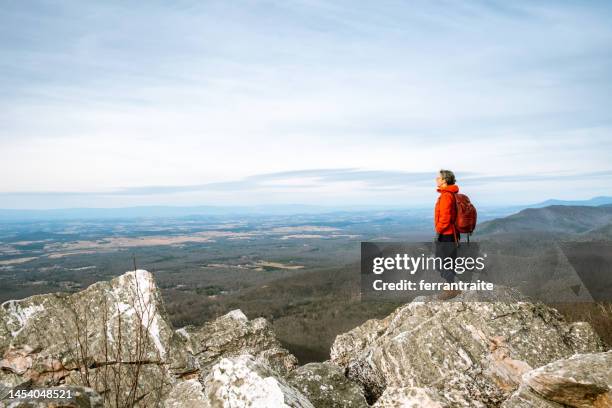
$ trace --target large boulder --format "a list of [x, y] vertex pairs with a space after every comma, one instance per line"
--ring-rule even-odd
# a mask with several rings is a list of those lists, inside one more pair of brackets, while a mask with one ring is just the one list
[[297, 359], [280, 345], [267, 321], [262, 318], [250, 320], [238, 309], [198, 328], [192, 327], [174, 330], [165, 311], [161, 295], [151, 274], [143, 269], [126, 273], [108, 282], [99, 282], [78, 293], [38, 295], [26, 299], [6, 302], [0, 306], [0, 384], [3, 388], [63, 386], [83, 386], [90, 387], [101, 394], [106, 405], [130, 405], [136, 402], [142, 406], [157, 406], [168, 397], [168, 406], [198, 406], [208, 403], [208, 397], [198, 391], [211, 369], [225, 357], [236, 357], [250, 352], [255, 362], [282, 376], [297, 366]]
[[301, 393], [293, 387], [266, 364], [256, 359], [250, 355], [246, 354], [235, 357], [223, 358], [213, 366], [203, 382], [205, 394], [211, 406], [222, 408], [256, 407], [263, 408], [275, 407], [282, 408], [286, 407], [297, 408], [314, 408], [313, 404]]
[[523, 374], [521, 387], [503, 404], [504, 408], [543, 407], [559, 407], [566, 406], [579, 408], [596, 407], [612, 407], [612, 351], [604, 353], [578, 354], [567, 359], [559, 360]]
[[78, 293], [38, 295], [26, 299], [6, 302], [0, 306], [0, 383], [13, 386], [25, 380], [35, 386], [52, 386], [61, 384], [86, 386], [104, 392], [105, 398], [126, 403], [137, 400], [151, 404], [174, 383], [175, 372], [194, 371], [196, 361], [184, 352], [183, 339], [175, 333], [164, 309], [160, 293], [151, 274], [143, 270], [135, 270], [107, 282], [99, 282]]
[[383, 320], [366, 322], [366, 324], [336, 338], [331, 351], [332, 361], [343, 367], [349, 378], [363, 385], [370, 403], [376, 401], [388, 387], [404, 392], [407, 387], [426, 389], [429, 396], [460, 406], [464, 400], [474, 405], [498, 406], [520, 385], [523, 374], [533, 369], [577, 353], [603, 351], [603, 344], [590, 326], [584, 323], [567, 324], [555, 310], [540, 304], [534, 304], [526, 301], [513, 291], [499, 286], [494, 293], [485, 294], [487, 301], [479, 301], [477, 292], [464, 293], [453, 301], [441, 302], [422, 299], [403, 306]]
[[186, 343], [188, 352], [192, 355], [196, 356], [199, 369], [200, 377], [204, 378], [207, 374], [209, 369], [223, 357], [238, 356], [247, 353], [264, 362], [281, 374], [285, 374], [297, 366], [297, 359], [282, 346], [275, 336], [270, 324], [263, 318], [257, 318], [249, 321], [241, 310], [234, 310], [198, 328], [190, 326], [177, 330], [177, 333], [183, 337]]
[[219, 358], [207, 371], [207, 375], [201, 380], [193, 379], [181, 382], [173, 388], [162, 405], [167, 408], [204, 408], [275, 407], [313, 408], [313, 403], [290, 382], [273, 369], [263, 360], [248, 354], [243, 354], [235, 356]]

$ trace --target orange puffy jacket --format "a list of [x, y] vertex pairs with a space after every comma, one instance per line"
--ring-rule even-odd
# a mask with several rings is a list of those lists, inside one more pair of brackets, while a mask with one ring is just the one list
[[456, 207], [454, 194], [458, 193], [459, 189], [458, 185], [451, 185], [444, 187], [437, 190], [440, 194], [435, 206], [434, 217], [435, 228], [437, 233], [445, 235], [450, 235], [455, 233], [454, 221], [456, 217]]

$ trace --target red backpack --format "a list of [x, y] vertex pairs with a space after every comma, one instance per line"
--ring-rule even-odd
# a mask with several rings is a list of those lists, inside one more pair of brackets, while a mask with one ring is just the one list
[[[471, 234], [475, 229], [477, 221], [477, 212], [467, 195], [456, 193], [455, 195], [454, 193], [456, 206], [455, 228], [457, 232], [462, 233]], [[469, 241], [469, 234], [468, 239]]]

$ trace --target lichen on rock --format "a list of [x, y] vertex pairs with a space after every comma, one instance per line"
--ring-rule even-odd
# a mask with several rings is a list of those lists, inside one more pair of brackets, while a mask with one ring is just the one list
[[205, 393], [213, 407], [225, 408], [242, 407], [265, 408], [272, 407], [285, 408], [314, 408], [311, 402], [301, 393], [290, 385], [272, 369], [264, 363], [257, 361], [252, 355], [245, 354], [236, 357], [222, 358], [213, 366], [203, 381]]
[[520, 408], [524, 406], [540, 406], [544, 407], [567, 406], [581, 408], [596, 407], [594, 408], [612, 407], [612, 351], [599, 353], [577, 354], [565, 359], [559, 360], [525, 373], [522, 378], [521, 387], [511, 398], [504, 403], [503, 408]]
[[356, 383], [346, 378], [342, 369], [337, 365], [330, 362], [313, 362], [299, 367], [292, 371], [287, 375], [287, 379], [290, 384], [304, 394], [316, 407], [337, 408], [363, 408], [368, 406], [364, 394], [363, 389]]
[[567, 324], [555, 309], [526, 301], [510, 290], [504, 293], [504, 288], [498, 288], [497, 301], [477, 301], [475, 293], [463, 294], [450, 302], [414, 301], [399, 308], [385, 319], [378, 321], [368, 321], [364, 325], [337, 337], [332, 348], [332, 361], [344, 368], [349, 378], [363, 385], [370, 403], [379, 399], [387, 388], [400, 389], [414, 387], [432, 390], [443, 396], [453, 394], [473, 403], [497, 407], [516, 390], [524, 373], [559, 359], [568, 357], [578, 352], [598, 352], [603, 350], [603, 343], [588, 324]]
[[[154, 406], [190, 404], [194, 407], [209, 404], [209, 394], [198, 393], [196, 382], [202, 387], [203, 382], [224, 358], [242, 356], [249, 353], [257, 370], [268, 370], [270, 378], [278, 378], [279, 384], [286, 384], [282, 377], [297, 366], [297, 359], [280, 344], [267, 321], [262, 318], [250, 320], [238, 309], [200, 327], [190, 327], [174, 330], [165, 311], [161, 295], [152, 274], [142, 269], [128, 272], [108, 282], [97, 282], [79, 293], [38, 295], [26, 299], [6, 302], [0, 308], [0, 384], [4, 387], [88, 386], [101, 394], [106, 406]], [[180, 395], [181, 391], [189, 391], [189, 398]]]
[[[566, 323], [555, 309], [530, 302], [511, 290], [500, 289], [480, 300], [477, 293], [465, 293], [449, 302], [438, 302], [423, 298], [402, 306], [383, 319], [373, 319], [337, 337], [330, 351], [330, 361], [298, 366], [297, 360], [276, 338], [270, 324], [263, 318], [248, 319], [238, 308], [199, 327], [189, 326], [175, 330], [166, 314], [160, 293], [150, 272], [137, 269], [107, 282], [99, 282], [76, 294], [47, 294], [3, 303], [0, 308], [0, 390], [57, 386], [78, 389], [82, 398], [76, 407], [125, 406], [183, 408], [252, 407], [338, 408], [375, 406], [382, 408], [400, 407], [450, 408], [487, 407], [524, 408], [528, 407], [557, 408], [564, 406], [585, 407], [607, 407], [611, 405], [612, 369], [611, 352], [604, 352], [603, 344], [590, 325], [583, 323]], [[21, 402], [16, 407], [39, 407], [39, 401]], [[0, 396], [0, 406], [6, 406], [7, 402]]]

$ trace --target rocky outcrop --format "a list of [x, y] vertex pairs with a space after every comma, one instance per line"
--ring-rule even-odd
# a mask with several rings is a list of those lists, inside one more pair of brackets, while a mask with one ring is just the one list
[[208, 373], [203, 380], [193, 379], [180, 382], [173, 388], [164, 402], [163, 406], [169, 408], [254, 407], [274, 407], [313, 408], [312, 404], [307, 397], [294, 388], [280, 375], [264, 362], [247, 353], [242, 355], [226, 358], [220, 358], [217, 363], [209, 367]]
[[498, 406], [514, 392], [521, 383], [523, 375], [533, 369], [578, 353], [603, 351], [603, 345], [591, 327], [583, 323], [569, 324], [553, 309], [526, 301], [513, 291], [498, 287], [497, 293], [485, 295], [497, 301], [478, 301], [476, 293], [465, 293], [450, 302], [437, 302], [421, 299], [401, 307], [385, 319], [378, 321], [371, 321], [345, 334], [338, 336], [331, 349], [332, 361], [343, 367], [349, 378], [363, 385], [370, 403], [381, 399], [380, 406], [390, 406], [388, 401], [403, 400], [407, 401], [427, 399], [432, 406]]
[[179, 385], [192, 378], [204, 379], [210, 370], [221, 358], [251, 353], [256, 361], [284, 373], [297, 365], [296, 358], [281, 346], [265, 319], [248, 320], [240, 310], [233, 311], [199, 328], [189, 327], [175, 331], [166, 315], [160, 293], [151, 274], [143, 269], [125, 274], [108, 282], [99, 282], [78, 293], [40, 295], [17, 301], [4, 302], [0, 309], [0, 384], [7, 387], [88, 386], [101, 393], [105, 401], [127, 405], [136, 402], [143, 406], [156, 406]]
[[259, 362], [250, 355], [242, 355], [237, 357], [223, 358], [213, 367], [203, 382], [205, 393], [211, 405], [215, 407], [269, 407], [314, 408], [311, 402], [302, 394], [290, 385], [268, 366], [264, 363]]
[[189, 326], [176, 331], [186, 342], [187, 349], [190, 354], [196, 356], [199, 370], [200, 377], [204, 378], [210, 369], [220, 358], [250, 354], [257, 360], [264, 362], [280, 373], [285, 374], [297, 366], [297, 359], [284, 348], [276, 338], [269, 323], [264, 318], [257, 318], [249, 321], [242, 311], [234, 310], [223, 316], [198, 328]]
[[559, 360], [528, 372], [523, 375], [521, 385], [515, 394], [503, 404], [503, 408], [517, 408], [538, 406], [543, 407], [558, 407], [565, 406], [581, 408], [594, 407], [612, 407], [612, 351], [604, 353], [578, 354], [567, 359]]
[[165, 313], [160, 294], [150, 273], [138, 269], [107, 282], [99, 282], [79, 293], [39, 295], [22, 300], [5, 302], [0, 308], [0, 377], [0, 382], [13, 386], [23, 383], [41, 387], [62, 384], [87, 386], [104, 393], [106, 399], [127, 402], [140, 400], [144, 403], [152, 403], [172, 385], [175, 370], [195, 370], [195, 360], [185, 353], [179, 352], [182, 348], [181, 339], [174, 331]]
[[107, 282], [96, 283], [80, 293], [41, 295], [2, 304], [0, 310], [0, 407], [38, 407], [43, 401], [3, 401], [3, 390], [45, 387], [72, 387], [81, 396], [66, 407], [126, 406], [188, 408], [245, 407], [368, 407], [368, 403], [378, 407], [521, 407], [610, 406], [612, 352], [604, 353], [602, 342], [587, 323], [566, 323], [554, 309], [528, 302], [515, 292], [502, 288], [493, 294], [465, 293], [448, 303], [420, 299], [400, 307], [384, 319], [368, 321], [336, 339], [331, 350], [331, 361], [298, 366], [296, 358], [276, 339], [269, 323], [261, 318], [250, 320], [238, 309], [201, 326], [174, 330], [165, 312], [160, 293], [151, 274], [138, 269]]

